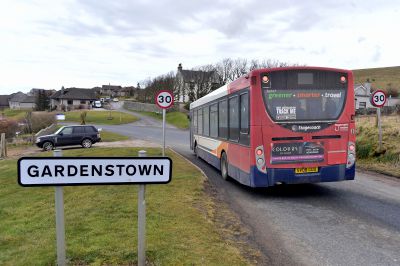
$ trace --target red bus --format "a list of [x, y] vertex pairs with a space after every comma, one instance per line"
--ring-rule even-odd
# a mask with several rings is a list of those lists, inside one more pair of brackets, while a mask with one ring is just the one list
[[266, 187], [281, 184], [309, 183], [353, 180], [355, 175], [355, 111], [352, 72], [347, 70], [317, 67], [287, 67], [283, 68], [258, 69], [218, 89], [190, 104], [191, 125], [190, 130], [190, 144], [196, 155], [220, 170], [224, 179], [230, 177], [245, 185], [253, 187]]

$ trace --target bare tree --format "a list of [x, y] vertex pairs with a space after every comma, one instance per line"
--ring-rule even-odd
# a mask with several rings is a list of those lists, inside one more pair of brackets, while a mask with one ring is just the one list
[[205, 65], [197, 68], [193, 70], [190, 84], [189, 85], [189, 101], [194, 101], [204, 96], [209, 93], [217, 87], [219, 87], [214, 84], [218, 84], [218, 80], [216, 80], [216, 67], [210, 64], [209, 65]]

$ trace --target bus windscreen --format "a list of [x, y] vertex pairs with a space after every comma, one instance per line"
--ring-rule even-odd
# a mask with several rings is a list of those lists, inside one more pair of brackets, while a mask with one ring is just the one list
[[333, 120], [337, 120], [343, 111], [347, 92], [347, 74], [329, 71], [321, 71], [317, 70], [307, 71], [290, 70], [286, 71], [275, 71], [261, 74], [261, 85], [265, 104], [268, 113], [274, 122], [279, 122], [318, 121]]

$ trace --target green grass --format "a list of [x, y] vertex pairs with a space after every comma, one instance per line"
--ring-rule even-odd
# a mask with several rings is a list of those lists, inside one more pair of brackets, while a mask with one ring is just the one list
[[27, 110], [19, 110], [9, 109], [9, 108], [1, 111], [1, 113], [5, 115], [6, 117], [11, 118], [18, 120], [25, 117]]
[[104, 142], [108, 142], [119, 141], [129, 140], [129, 137], [116, 133], [104, 130], [103, 129], [100, 133], [102, 141]]
[[[204, 179], [199, 171], [175, 154], [167, 153], [173, 161], [173, 180], [167, 185], [146, 185], [146, 223], [147, 259], [151, 265], [245, 265], [249, 264], [241, 255], [234, 241], [221, 237], [231, 233], [225, 230], [221, 232], [213, 222], [208, 219], [207, 213], [219, 212], [212, 201], [204, 192]], [[137, 261], [137, 195], [138, 187], [134, 185], [123, 186], [92, 186], [64, 187], [66, 239], [66, 252], [69, 265], [135, 265]], [[55, 265], [56, 260], [55, 233], [54, 188], [23, 188], [17, 185], [16, 160], [2, 160], [0, 164], [0, 215], [1, 226], [0, 243], [0, 265]], [[137, 155], [139, 148], [91, 148], [93, 149], [63, 150], [63, 156], [128, 156]], [[147, 149], [149, 156], [161, 156], [160, 149]], [[40, 153], [44, 156], [51, 156], [51, 153]]]
[[389, 86], [387, 85], [389, 84], [399, 92], [400, 92], [400, 66], [395, 67], [377, 68], [361, 69], [353, 70], [354, 78], [354, 83], [365, 83], [369, 79], [372, 84], [372, 88], [379, 89], [387, 90]]
[[[116, 111], [111, 111], [111, 117], [110, 115], [110, 111], [87, 111], [86, 122], [88, 124], [96, 124], [115, 125], [124, 124], [134, 122], [138, 120], [138, 118], [130, 114], [125, 113]], [[65, 114], [66, 118], [65, 122], [74, 122], [81, 123], [81, 113], [84, 111], [73, 111], [71, 112], [66, 112]]]
[[[181, 112], [167, 112], [166, 115], [166, 122], [177, 127], [177, 128], [184, 129], [188, 129], [190, 124], [190, 122], [186, 114]], [[137, 112], [157, 119], [162, 120], [162, 113], [158, 114], [159, 113], [149, 112]]]

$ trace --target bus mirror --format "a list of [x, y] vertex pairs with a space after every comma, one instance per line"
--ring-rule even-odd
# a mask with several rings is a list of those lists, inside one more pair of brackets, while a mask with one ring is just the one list
[[189, 114], [188, 113], [187, 117], [190, 122], [191, 118]]

